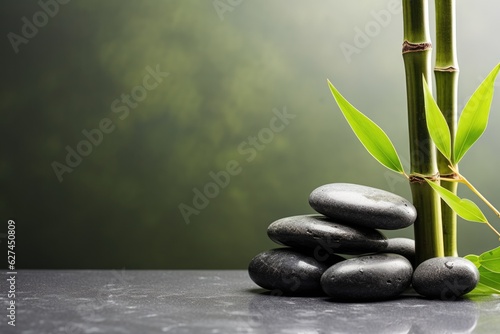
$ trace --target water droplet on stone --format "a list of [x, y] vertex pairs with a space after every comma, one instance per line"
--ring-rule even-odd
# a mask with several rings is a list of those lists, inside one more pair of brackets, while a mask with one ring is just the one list
[[445, 264], [446, 267], [450, 269], [452, 269], [454, 265], [454, 262], [450, 261], [447, 261]]

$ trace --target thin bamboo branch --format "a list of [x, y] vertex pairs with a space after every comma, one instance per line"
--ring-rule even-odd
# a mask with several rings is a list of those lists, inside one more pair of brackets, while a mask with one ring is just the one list
[[[444, 180], [448, 182], [457, 184], [459, 183], [463, 183], [491, 209], [500, 219], [500, 212], [481, 194], [464, 176], [459, 173], [457, 169], [451, 166], [448, 167], [454, 172], [454, 178], [441, 178], [441, 180]], [[486, 222], [485, 222], [493, 231], [495, 233], [500, 237], [500, 233], [486, 220]]]
[[479, 197], [500, 219], [500, 212], [483, 196], [467, 179], [461, 175], [460, 176], [459, 182], [460, 182], [466, 185], [471, 191], [475, 193], [475, 195]]

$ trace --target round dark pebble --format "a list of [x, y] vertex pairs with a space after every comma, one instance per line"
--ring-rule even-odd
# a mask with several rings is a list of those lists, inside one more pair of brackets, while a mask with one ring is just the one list
[[258, 285], [265, 289], [272, 290], [280, 294], [322, 294], [320, 279], [325, 270], [336, 263], [345, 259], [337, 255], [329, 256], [327, 261], [323, 262], [303, 252], [289, 248], [279, 248], [266, 251], [259, 254], [252, 259], [249, 265], [248, 270], [250, 278]]
[[324, 272], [321, 278], [321, 284], [324, 292], [335, 300], [353, 302], [372, 301], [390, 299], [398, 296], [410, 285], [412, 277], [413, 270], [412, 266], [408, 260], [402, 256], [395, 254], [376, 254], [363, 256], [346, 260], [334, 265]]
[[442, 257], [438, 258], [432, 258], [425, 261], [418, 266], [415, 270], [412, 281], [412, 285], [416, 292], [422, 295], [430, 298], [446, 300], [455, 300], [474, 289], [479, 281], [479, 271], [473, 263], [466, 259], [459, 257]]
[[388, 238], [388, 244], [387, 248], [382, 252], [387, 253], [393, 253], [398, 254], [403, 256], [415, 267], [415, 242], [413, 239], [405, 238]]
[[347, 223], [374, 228], [390, 230], [399, 229], [409, 226], [414, 223], [417, 215], [416, 209], [409, 201], [398, 195], [379, 189], [360, 185], [344, 183], [335, 183], [321, 186], [314, 190], [309, 197], [309, 202], [312, 208], [318, 212], [336, 220], [340, 220]]
[[387, 238], [377, 230], [364, 227], [347, 226], [343, 223], [335, 222], [331, 219], [327, 217], [319, 215], [303, 215], [301, 216], [294, 216], [280, 219], [270, 224], [267, 231], [270, 239], [277, 243], [288, 246], [299, 248], [308, 248], [313, 249], [316, 255], [328, 253], [353, 254], [361, 254], [377, 252], [385, 250], [387, 246]]

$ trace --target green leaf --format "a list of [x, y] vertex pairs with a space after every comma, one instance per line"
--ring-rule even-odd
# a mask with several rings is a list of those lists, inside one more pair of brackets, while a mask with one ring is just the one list
[[454, 211], [461, 217], [466, 220], [474, 222], [485, 223], [488, 221], [477, 205], [473, 202], [467, 199], [461, 199], [456, 195], [450, 191], [444, 188], [437, 184], [426, 179], [427, 182], [440, 196], [450, 207]]
[[484, 253], [479, 257], [479, 263], [484, 267], [490, 271], [496, 273], [500, 274], [500, 247], [494, 249]]
[[329, 87], [341, 111], [357, 137], [363, 145], [374, 158], [386, 167], [396, 172], [403, 173], [405, 172], [393, 144], [383, 130], [375, 123], [349, 103], [328, 80]]
[[464, 258], [470, 261], [476, 265], [476, 267], [478, 267], [479, 269], [480, 265], [479, 261], [479, 257], [478, 255], [470, 254], [464, 257]]
[[500, 294], [500, 290], [498, 289], [493, 288], [487, 285], [480, 282], [479, 282], [474, 290], [473, 290], [467, 294], [468, 296], [471, 295], [483, 295]]
[[482, 265], [479, 269], [480, 277], [479, 283], [486, 287], [487, 287], [492, 290], [493, 290], [493, 293], [500, 293], [500, 274], [490, 271], [484, 267]]
[[500, 69], [500, 64], [498, 64], [480, 85], [473, 94], [467, 103], [463, 110], [458, 123], [454, 152], [454, 159], [453, 163], [457, 164], [474, 143], [476, 142], [486, 129], [494, 91], [494, 85], [495, 79]]
[[[479, 282], [475, 289], [468, 294], [472, 295], [481, 295], [500, 294], [500, 273], [494, 272], [491, 271], [482, 265], [479, 258], [490, 252], [484, 252], [481, 256], [473, 255], [468, 255], [464, 257], [473, 263], [478, 269], [480, 275]], [[497, 249], [492, 251], [497, 251], [498, 247]]]
[[449, 128], [447, 122], [432, 95], [432, 93], [424, 77], [424, 92], [425, 108], [427, 127], [430, 135], [438, 150], [451, 162], [451, 137]]

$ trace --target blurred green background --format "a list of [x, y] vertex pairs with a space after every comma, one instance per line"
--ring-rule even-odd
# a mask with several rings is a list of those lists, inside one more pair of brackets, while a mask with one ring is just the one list
[[[408, 183], [385, 169], [370, 157], [349, 129], [328, 90], [325, 79], [330, 78], [346, 97], [387, 131], [403, 158], [408, 159], [404, 69], [401, 55], [402, 19], [399, 1], [383, 0], [336, 1], [260, 0], [236, 1], [155, 0], [133, 1], [111, 0], [80, 0], [53, 2], [3, 0], [0, 5], [1, 51], [1, 115], [0, 208], [2, 223], [0, 238], [4, 247], [8, 218], [16, 221], [16, 259], [18, 268], [245, 268], [254, 254], [276, 246], [266, 238], [267, 225], [284, 216], [312, 213], [307, 200], [310, 191], [324, 183], [351, 182], [386, 189], [410, 199]], [[459, 105], [463, 106], [478, 84], [500, 60], [500, 44], [491, 42], [500, 28], [498, 1], [458, 2], [458, 44], [460, 71]], [[497, 188], [500, 96], [494, 99], [489, 129], [461, 164], [461, 170], [489, 200], [500, 206]], [[499, 244], [494, 235], [484, 226], [460, 221], [460, 255], [483, 252]], [[72, 159], [72, 167], [66, 163], [68, 148], [87, 155]], [[385, 233], [389, 236], [412, 236], [412, 228]], [[208, 191], [211, 198], [196, 198], [197, 192]], [[220, 186], [214, 187], [213, 174], [218, 174]], [[89, 144], [85, 132], [93, 134], [94, 144]], [[492, 222], [498, 226], [499, 221], [485, 209]], [[286, 120], [276, 119], [276, 114], [288, 115]], [[151, 71], [160, 71], [155, 81]], [[232, 175], [225, 174], [229, 162]]]

